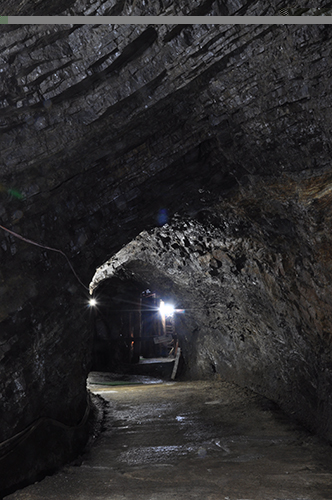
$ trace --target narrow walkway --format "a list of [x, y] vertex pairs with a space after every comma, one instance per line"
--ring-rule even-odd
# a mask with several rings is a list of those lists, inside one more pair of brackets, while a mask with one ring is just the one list
[[305, 431], [287, 418], [267, 400], [228, 383], [200, 381], [134, 385], [123, 386], [91, 385], [92, 390], [102, 395], [110, 404], [104, 430], [84, 459], [81, 466], [68, 465], [56, 474], [9, 496], [5, 500], [185, 500], [191, 499], [204, 500], [332, 500], [332, 468], [331, 447]]

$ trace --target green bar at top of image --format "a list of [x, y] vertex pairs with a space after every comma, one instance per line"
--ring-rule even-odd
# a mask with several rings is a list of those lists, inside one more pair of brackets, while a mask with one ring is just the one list
[[0, 24], [8, 24], [8, 16], [1, 16], [0, 14]]

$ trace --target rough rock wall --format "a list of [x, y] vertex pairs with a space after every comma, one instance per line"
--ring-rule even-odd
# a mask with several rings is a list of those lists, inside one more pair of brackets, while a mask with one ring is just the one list
[[296, 189], [300, 196], [296, 207], [289, 206], [291, 200], [273, 186], [262, 186], [252, 199], [248, 192], [239, 194], [237, 207], [231, 208], [223, 203], [200, 213], [196, 219], [175, 218], [171, 224], [142, 233], [97, 270], [89, 290], [98, 297], [98, 287], [101, 282], [114, 276], [146, 283], [150, 289], [171, 298], [178, 309], [185, 309], [185, 313], [177, 316], [177, 329], [189, 377], [201, 378], [217, 374], [275, 400], [289, 414], [295, 416], [309, 428], [331, 439], [332, 434], [331, 401], [332, 373], [330, 355], [330, 325], [332, 320], [331, 277], [331, 264], [325, 265], [331, 259], [321, 250], [319, 230], [313, 234], [312, 219], [319, 216], [318, 200], [324, 197], [324, 204], [331, 204], [329, 189], [324, 192], [314, 182], [289, 183], [289, 191]]
[[[144, 229], [156, 226], [160, 209], [200, 219], [204, 209], [211, 209], [223, 221], [223, 212], [233, 214], [237, 223], [231, 225], [236, 237], [249, 225], [256, 236], [236, 244], [229, 257], [238, 263], [238, 278], [230, 277], [245, 318], [255, 313], [254, 303], [261, 301], [269, 306], [255, 326], [252, 318], [247, 332], [231, 334], [258, 339], [254, 350], [254, 340], [238, 341], [244, 355], [237, 356], [236, 340], [227, 342], [220, 355], [206, 350], [215, 346], [208, 336], [217, 334], [225, 343], [224, 312], [212, 327], [202, 314], [199, 344], [207, 346], [203, 356], [193, 349], [190, 359], [197, 359], [196, 375], [221, 369], [241, 382], [247, 372], [247, 355], [259, 366], [266, 341], [272, 357], [271, 329], [278, 328], [278, 338], [292, 338], [285, 346], [304, 343], [299, 355], [294, 347], [292, 370], [302, 365], [303, 385], [311, 396], [297, 396], [312, 401], [311, 424], [330, 437], [330, 419], [328, 347], [329, 343], [330, 195], [331, 94], [330, 89], [331, 26], [229, 26], [197, 25], [189, 26], [77, 25], [43, 26], [1, 27], [0, 52], [1, 64], [0, 137], [1, 159], [0, 223], [27, 238], [65, 251], [84, 284], [88, 284], [96, 268]], [[86, 407], [85, 379], [89, 366], [90, 335], [85, 292], [60, 254], [31, 246], [2, 231], [1, 235], [0, 376], [2, 403], [0, 441], [9, 438], [42, 416], [55, 418], [69, 425], [77, 425]], [[283, 363], [279, 394], [291, 378], [284, 357], [276, 354], [273, 367]], [[272, 380], [261, 389], [274, 397], [279, 368], [263, 374]], [[321, 364], [325, 374], [319, 381], [319, 410], [309, 380], [317, 381]], [[258, 387], [261, 372], [252, 370], [252, 385]], [[259, 285], [254, 285], [248, 277], [256, 274]], [[263, 260], [253, 257], [260, 250]], [[227, 321], [230, 329], [234, 311]], [[232, 363], [223, 361], [227, 353]], [[320, 411], [321, 420], [313, 422]], [[307, 356], [304, 366], [300, 357]]]

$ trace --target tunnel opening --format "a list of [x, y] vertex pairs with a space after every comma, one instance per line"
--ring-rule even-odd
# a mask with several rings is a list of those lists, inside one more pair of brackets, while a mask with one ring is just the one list
[[100, 285], [97, 292], [90, 301], [91, 314], [90, 318], [91, 332], [93, 339], [92, 345], [91, 368], [88, 378], [88, 384], [111, 383], [117, 384], [131, 380], [138, 380], [137, 376], [165, 381], [181, 377], [185, 371], [185, 364], [177, 331], [177, 316], [184, 313], [184, 309], [180, 309], [173, 297], [164, 294], [157, 290], [152, 290], [143, 283], [130, 279], [124, 280], [117, 276], [103, 281]]

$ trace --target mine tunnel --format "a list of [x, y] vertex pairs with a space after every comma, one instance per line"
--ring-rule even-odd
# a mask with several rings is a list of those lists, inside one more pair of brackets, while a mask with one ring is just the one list
[[[331, 282], [332, 187], [331, 162], [331, 26], [305, 23], [299, 24], [98, 24], [1, 25], [0, 54], [0, 296], [0, 491], [7, 495], [38, 481], [76, 459], [91, 440], [96, 401], [86, 387], [90, 372], [126, 374], [141, 370], [172, 383], [169, 390], [184, 387], [178, 398], [188, 405], [196, 384], [208, 401], [201, 406], [207, 422], [221, 401], [210, 383], [228, 383], [235, 395], [240, 388], [264, 399], [329, 447], [332, 439]], [[87, 2], [39, 2], [22, 1], [15, 15], [45, 14], [94, 15], [272, 15], [285, 6], [280, 3], [263, 10], [260, 2], [154, 2], [143, 8], [138, 3], [103, 0], [93, 5]], [[159, 312], [164, 303], [177, 309], [172, 320]], [[215, 449], [227, 454], [230, 447], [215, 439]], [[330, 498], [315, 492], [309, 500]], [[179, 426], [188, 417], [175, 413]], [[206, 458], [200, 447], [195, 457]], [[165, 392], [160, 406], [167, 409]], [[179, 363], [172, 379], [177, 355]]]
[[[179, 372], [179, 365], [181, 354], [181, 348], [179, 344], [177, 315], [186, 312], [175, 305], [174, 298], [163, 300], [158, 293], [130, 280], [124, 282], [119, 279], [108, 279], [98, 289], [98, 293], [88, 301], [91, 310], [90, 321], [93, 337], [91, 369], [94, 372], [153, 374], [166, 378], [174, 378]], [[182, 357], [180, 366], [184, 365]]]

